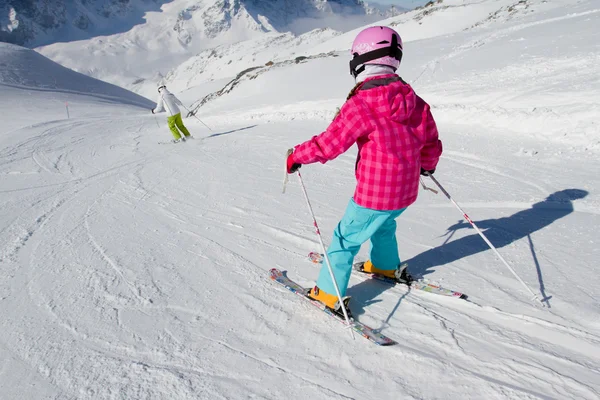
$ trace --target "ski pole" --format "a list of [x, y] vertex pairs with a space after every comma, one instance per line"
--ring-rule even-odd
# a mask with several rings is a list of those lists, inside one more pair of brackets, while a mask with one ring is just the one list
[[157, 124], [157, 127], [160, 128], [160, 126], [157, 118], [156, 115], [154, 115], [156, 124]]
[[534, 299], [541, 303], [544, 308], [545, 306], [544, 304], [533, 291], [518, 275], [511, 266], [510, 266], [493, 245], [471, 219], [462, 208], [458, 205], [450, 195], [442, 186], [432, 174], [427, 173], [427, 174], [445, 195], [456, 207], [463, 215], [467, 222], [469, 222], [476, 231], [504, 264], [512, 273], [523, 286], [532, 294]]
[[[351, 322], [344, 306], [342, 297], [336, 280], [332, 270], [330, 262], [316, 219], [310, 202], [307, 193], [301, 174], [298, 170], [297, 172], [301, 187], [309, 209], [309, 211], [313, 219], [313, 224], [321, 246], [329, 272], [333, 282], [336, 293], [340, 302], [344, 317], [349, 327], [351, 326]], [[350, 330], [351, 336], [354, 340], [354, 335], [352, 330]]]
[[194, 114], [196, 113], [192, 113], [186, 106], [182, 104], [183, 107], [188, 111], [188, 115], [190, 114], [192, 115], [206, 127], [211, 131], [213, 130], [209, 127]]

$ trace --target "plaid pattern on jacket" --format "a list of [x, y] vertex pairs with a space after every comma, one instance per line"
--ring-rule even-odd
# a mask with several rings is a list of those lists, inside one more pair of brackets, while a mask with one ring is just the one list
[[442, 152], [442, 144], [438, 137], [438, 131], [428, 104], [418, 96], [409, 85], [394, 74], [375, 77], [365, 80], [352, 97], [348, 99], [326, 131], [295, 147], [293, 155], [294, 161], [301, 164], [308, 164], [316, 162], [324, 163], [334, 159], [356, 143], [358, 147], [358, 156], [356, 166], [357, 184], [353, 198], [358, 205], [375, 210], [397, 210], [407, 207], [417, 199], [420, 169], [430, 170], [435, 168]]

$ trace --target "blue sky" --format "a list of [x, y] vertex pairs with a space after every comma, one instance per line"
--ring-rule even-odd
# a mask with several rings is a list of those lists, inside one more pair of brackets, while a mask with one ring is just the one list
[[[391, 6], [393, 4], [402, 7], [411, 9], [425, 4], [430, 0], [374, 0], [373, 3], [377, 3], [385, 5], [389, 5]], [[369, 3], [369, 1], [365, 2]]]

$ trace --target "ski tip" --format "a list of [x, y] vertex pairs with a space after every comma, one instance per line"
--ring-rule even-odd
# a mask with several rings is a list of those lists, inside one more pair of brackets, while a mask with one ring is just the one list
[[275, 280], [279, 278], [280, 277], [284, 276], [284, 273], [278, 269], [276, 268], [272, 268], [269, 272], [270, 278], [273, 280]]
[[314, 263], [317, 264], [321, 263], [323, 258], [323, 254], [316, 252], [310, 252], [308, 255], [309, 260]]

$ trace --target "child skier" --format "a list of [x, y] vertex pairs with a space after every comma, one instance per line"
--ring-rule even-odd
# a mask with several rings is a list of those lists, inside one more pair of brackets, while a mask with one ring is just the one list
[[[158, 88], [159, 95], [157, 101], [157, 106], [152, 111], [153, 114], [163, 111], [165, 106], [170, 116], [167, 119], [169, 127], [173, 135], [175, 143], [186, 140], [186, 138], [192, 138], [189, 132], [183, 123], [180, 111], [177, 105], [182, 105], [181, 101], [176, 96], [169, 92], [165, 85], [160, 85]], [[182, 139], [179, 130], [185, 135]]]
[[390, 27], [377, 26], [364, 29], [358, 34], [352, 45], [350, 67], [357, 84], [351, 91], [346, 101], [326, 131], [295, 147], [287, 159], [287, 173], [294, 173], [304, 164], [319, 162], [324, 163], [334, 159], [357, 142], [358, 154], [355, 169], [357, 186], [344, 215], [335, 230], [327, 252], [344, 304], [339, 304], [334, 285], [326, 265], [322, 267], [315, 287], [307, 295], [321, 302], [340, 315], [344, 306], [350, 315], [348, 305], [349, 297], [344, 297], [349, 282], [353, 260], [364, 242], [371, 240], [370, 260], [363, 264], [364, 271], [385, 275], [407, 284], [412, 280], [405, 267], [401, 268], [396, 239], [396, 218], [417, 199], [419, 175], [433, 174], [442, 152], [442, 144], [428, 104], [414, 93], [412, 88], [395, 73], [400, 64], [403, 48], [399, 34]]

